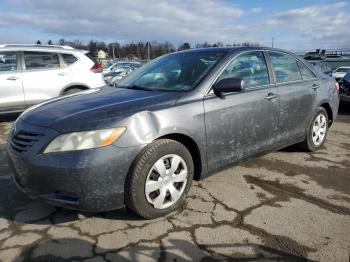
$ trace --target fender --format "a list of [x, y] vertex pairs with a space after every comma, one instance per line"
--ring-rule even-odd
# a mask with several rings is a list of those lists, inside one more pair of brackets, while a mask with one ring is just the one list
[[75, 83], [70, 83], [63, 87], [59, 93], [59, 96], [61, 96], [64, 92], [73, 87], [79, 87], [83, 90], [91, 89], [90, 87], [85, 84], [78, 82], [73, 82]]
[[[196, 145], [200, 158], [201, 168], [204, 173], [207, 169], [206, 138], [205, 132], [203, 108], [201, 103], [199, 103], [198, 107], [194, 106], [193, 110], [198, 110], [199, 114], [188, 118], [182, 114], [179, 114], [178, 111], [182, 111], [179, 107], [176, 111], [176, 108], [172, 118], [168, 114], [165, 119], [161, 111], [157, 111], [153, 112], [149, 111], [143, 111], [132, 115], [118, 123], [116, 126], [124, 126], [128, 128], [118, 141], [114, 145], [118, 147], [136, 147], [141, 145], [143, 147], [157, 139], [164, 137], [170, 137], [183, 136], [189, 138]], [[175, 124], [182, 120], [182, 124]], [[195, 148], [188, 148], [191, 151]]]
[[131, 116], [119, 123], [118, 126], [126, 126], [127, 128], [126, 132], [123, 135], [115, 144], [116, 146], [121, 147], [128, 147], [133, 146], [146, 145], [157, 139], [168, 135], [177, 134], [188, 136], [192, 139], [198, 144], [198, 139], [196, 139], [191, 130], [183, 127], [179, 127], [171, 125], [167, 126], [163, 126], [156, 113], [148, 111], [142, 111]]

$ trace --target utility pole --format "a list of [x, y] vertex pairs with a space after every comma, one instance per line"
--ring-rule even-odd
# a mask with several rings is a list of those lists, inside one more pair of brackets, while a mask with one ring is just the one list
[[276, 38], [272, 37], [272, 43], [271, 41], [272, 45], [272, 49], [274, 46], [274, 39]]
[[150, 42], [148, 42], [148, 61], [150, 61]]
[[112, 44], [113, 60], [115, 60], [115, 55], [114, 44]]

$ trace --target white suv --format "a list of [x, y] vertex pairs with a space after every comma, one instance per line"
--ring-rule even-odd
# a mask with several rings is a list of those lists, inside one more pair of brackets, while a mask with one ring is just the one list
[[343, 78], [346, 74], [350, 72], [350, 67], [340, 67], [336, 69], [332, 72], [332, 77], [336, 79], [337, 81]]
[[103, 69], [102, 65], [97, 63], [88, 51], [75, 49], [63, 46], [23, 45], [0, 45], [0, 113], [17, 112], [22, 111], [31, 106], [45, 100], [83, 90], [105, 86], [105, 84], [102, 73]]

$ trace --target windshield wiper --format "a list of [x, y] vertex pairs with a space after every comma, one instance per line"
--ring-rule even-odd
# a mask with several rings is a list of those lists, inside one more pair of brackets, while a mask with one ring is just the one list
[[122, 86], [121, 88], [131, 89], [138, 90], [149, 91], [153, 91], [153, 90], [148, 88], [136, 85], [133, 85], [129, 86]]

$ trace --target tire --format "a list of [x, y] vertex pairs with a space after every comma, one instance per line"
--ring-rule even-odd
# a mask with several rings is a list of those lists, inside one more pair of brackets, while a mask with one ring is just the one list
[[[321, 147], [324, 143], [326, 139], [327, 134], [329, 125], [328, 126], [329, 121], [327, 112], [323, 107], [319, 107], [314, 115], [314, 116], [307, 131], [307, 136], [306, 138], [300, 145], [305, 151], [312, 152], [316, 150]], [[317, 141], [317, 132], [315, 132], [317, 129], [316, 123], [320, 122], [320, 118], [322, 122], [318, 130], [319, 134], [319, 139]], [[320, 135], [323, 131], [323, 136]]]
[[77, 88], [74, 88], [70, 89], [62, 93], [62, 96], [68, 95], [84, 91], [85, 90]]
[[[191, 186], [194, 172], [194, 166], [192, 156], [186, 147], [182, 144], [176, 141], [168, 139], [160, 139], [153, 142], [144, 148], [134, 162], [127, 177], [125, 185], [125, 203], [129, 209], [146, 219], [151, 219], [166, 215], [182, 206], [186, 197], [187, 193]], [[152, 184], [158, 184], [155, 188], [151, 187]], [[184, 179], [187, 170], [186, 182]], [[176, 168], [175, 172], [172, 171]]]

